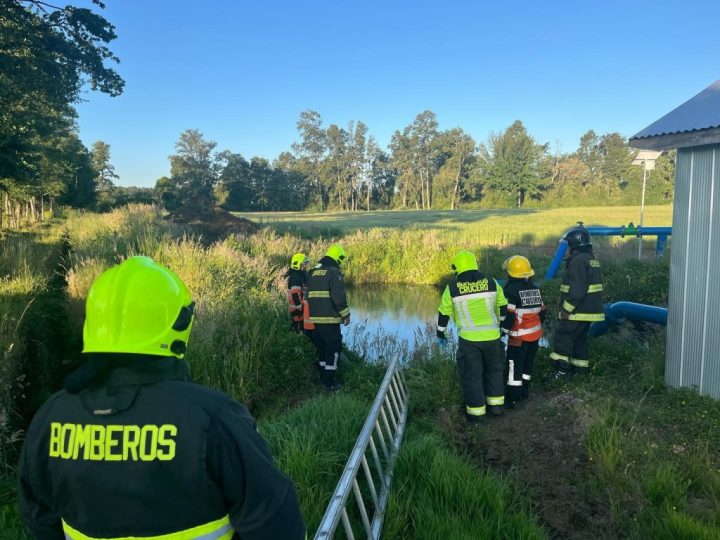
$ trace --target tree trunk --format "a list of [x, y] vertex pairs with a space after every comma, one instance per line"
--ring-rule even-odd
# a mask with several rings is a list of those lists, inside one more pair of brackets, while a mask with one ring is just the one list
[[367, 192], [366, 209], [369, 213], [370, 209], [371, 189], [371, 184], [369, 181], [367, 187]]
[[406, 178], [403, 184], [402, 204], [402, 208], [406, 208], [407, 206], [407, 200], [408, 182], [407, 178]]
[[426, 194], [425, 198], [426, 200], [426, 208], [430, 210], [432, 202], [431, 199], [431, 192], [430, 173], [429, 169], [426, 169], [425, 180]]
[[460, 170], [459, 168], [456, 178], [451, 201], [451, 210], [455, 210], [456, 208], [456, 202], [459, 189]]

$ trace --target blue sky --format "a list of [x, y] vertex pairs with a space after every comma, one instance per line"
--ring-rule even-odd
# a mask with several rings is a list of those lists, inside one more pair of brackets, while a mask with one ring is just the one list
[[407, 125], [426, 108], [436, 112], [441, 130], [461, 126], [479, 142], [520, 118], [537, 141], [572, 152], [584, 131], [635, 133], [720, 78], [720, 35], [717, 30], [720, 11], [719, 1], [496, 1], [292, 1], [107, 0], [103, 15], [116, 26], [118, 37], [110, 46], [122, 61], [117, 68], [126, 81], [125, 93], [116, 99], [88, 91], [78, 108], [81, 139], [89, 146], [97, 139], [109, 142], [120, 185], [152, 186], [158, 177], [169, 174], [169, 157], [182, 130], [197, 127], [222, 150], [274, 158], [298, 138], [295, 125], [301, 111], [310, 108], [320, 112], [325, 123], [345, 126], [349, 120], [362, 120], [384, 148], [394, 131]]

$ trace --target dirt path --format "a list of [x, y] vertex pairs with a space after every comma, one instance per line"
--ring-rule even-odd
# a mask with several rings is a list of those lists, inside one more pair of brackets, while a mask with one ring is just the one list
[[583, 434], [576, 412], [577, 399], [570, 394], [551, 395], [541, 392], [534, 394], [528, 402], [508, 411], [501, 418], [488, 418], [484, 425], [470, 430], [460, 414], [451, 414], [446, 410], [440, 410], [440, 423], [456, 445], [481, 466], [497, 470], [514, 478], [519, 486], [523, 486], [542, 524], [548, 531], [551, 538], [576, 540], [614, 538], [610, 523], [609, 507], [607, 497], [597, 491], [582, 438]]

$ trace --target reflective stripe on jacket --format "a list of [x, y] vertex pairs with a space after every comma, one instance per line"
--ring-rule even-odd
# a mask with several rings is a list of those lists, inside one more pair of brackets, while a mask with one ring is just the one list
[[172, 533], [152, 536], [112, 537], [102, 537], [89, 536], [75, 529], [63, 520], [62, 525], [66, 540], [173, 540], [231, 540], [235, 533], [228, 516], [211, 522], [188, 529]]
[[326, 256], [321, 259], [318, 265], [309, 272], [307, 300], [309, 305], [310, 321], [315, 324], [340, 324], [342, 320], [350, 315], [346, 294], [341, 274], [337, 262], [331, 258]]
[[570, 256], [566, 263], [566, 268], [560, 290], [559, 309], [567, 312], [569, 320], [591, 322], [604, 320], [603, 288], [601, 267], [599, 262], [595, 257], [592, 251], [587, 252], [575, 251]]
[[448, 319], [452, 317], [458, 329], [459, 337], [471, 341], [488, 341], [500, 338], [500, 323], [505, 317], [507, 301], [502, 289], [498, 285], [495, 279], [486, 277], [480, 271], [472, 270], [460, 274], [444, 290], [439, 308], [438, 329], [444, 330]]
[[537, 341], [542, 337], [543, 333], [542, 325], [545, 314], [545, 308], [539, 288], [530, 280], [514, 278], [510, 278], [503, 289], [508, 302], [506, 319], [503, 324], [503, 328], [509, 333], [509, 345], [518, 345], [523, 341]]

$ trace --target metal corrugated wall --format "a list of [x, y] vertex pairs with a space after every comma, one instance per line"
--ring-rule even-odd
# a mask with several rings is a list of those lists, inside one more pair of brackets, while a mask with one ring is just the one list
[[674, 212], [673, 217], [673, 243], [671, 253], [669, 315], [666, 364], [666, 382], [671, 386], [695, 387], [703, 394], [720, 397], [720, 297], [717, 293], [717, 271], [720, 266], [720, 145], [679, 150], [676, 172]]

